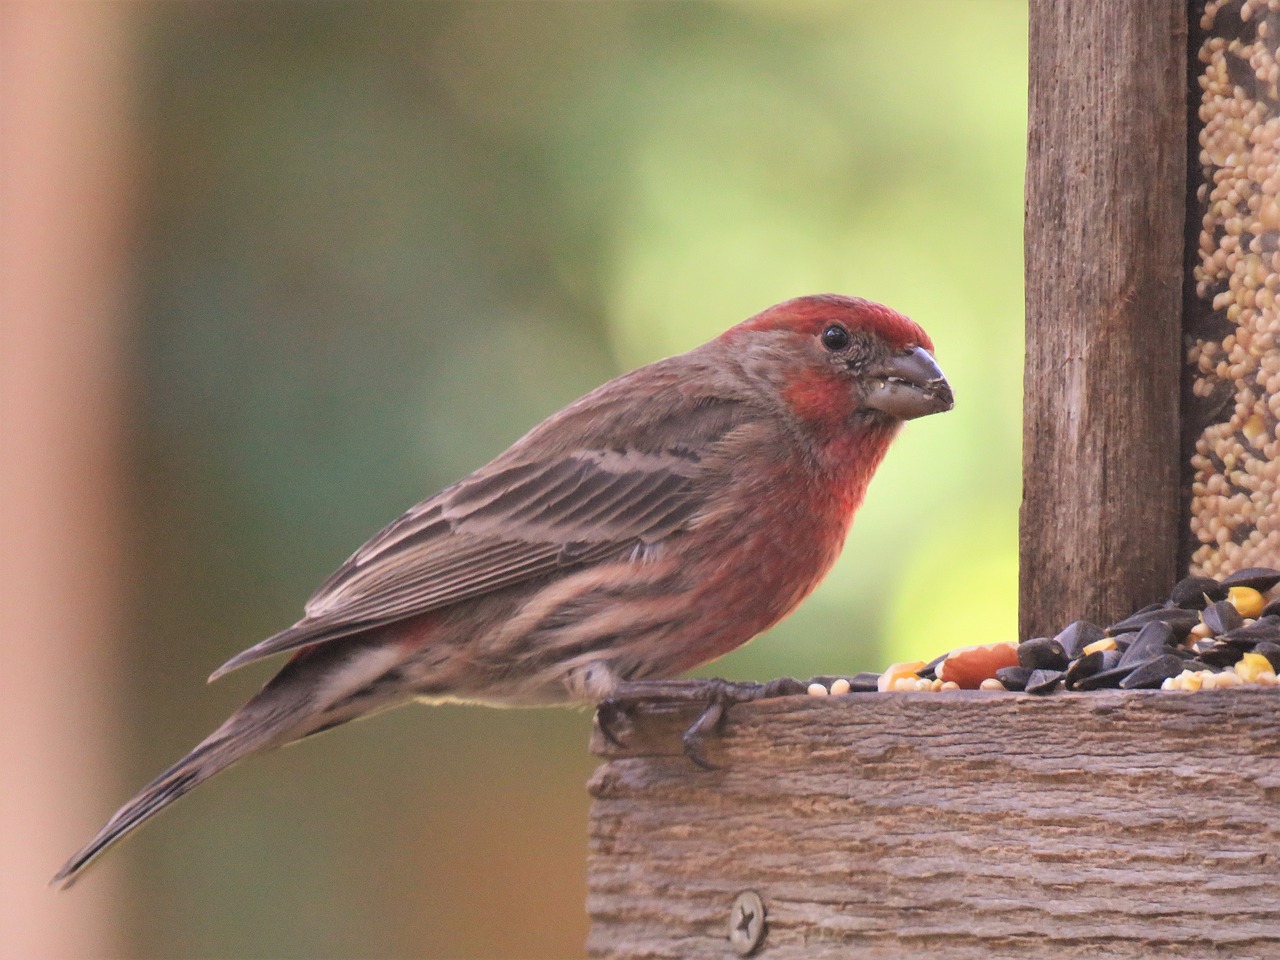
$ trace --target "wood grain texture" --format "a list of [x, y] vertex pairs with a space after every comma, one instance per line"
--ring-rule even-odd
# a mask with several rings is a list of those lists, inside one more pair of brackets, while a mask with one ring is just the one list
[[644, 707], [621, 750], [597, 735], [593, 748], [607, 758], [590, 783], [589, 955], [596, 958], [732, 958], [726, 934], [729, 909], [738, 891], [755, 889], [767, 905], [768, 933], [759, 957], [772, 958], [1206, 957], [1280, 957], [1280, 691], [1256, 689], [1186, 694], [1118, 691], [1037, 697], [1002, 693], [868, 694], [837, 698], [790, 697], [737, 706], [708, 754], [722, 769], [702, 772], [681, 755], [679, 735], [696, 714], [686, 709]]
[[1180, 0], [1031, 0], [1029, 118], [1025, 232], [1027, 333], [1024, 397], [1024, 498], [1021, 521], [1020, 629], [1023, 637], [1052, 633], [1080, 616], [1106, 623], [1163, 595], [1176, 578], [1179, 531], [1179, 436], [1180, 324], [1186, 167], [1186, 4]]

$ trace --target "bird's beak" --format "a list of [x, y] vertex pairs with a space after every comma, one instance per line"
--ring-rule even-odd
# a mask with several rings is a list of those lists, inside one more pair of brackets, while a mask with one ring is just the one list
[[869, 389], [864, 400], [864, 406], [878, 410], [900, 420], [907, 420], [950, 410], [954, 404], [952, 391], [942, 372], [931, 355], [922, 348], [916, 347], [893, 355], [865, 372], [864, 376], [869, 382]]

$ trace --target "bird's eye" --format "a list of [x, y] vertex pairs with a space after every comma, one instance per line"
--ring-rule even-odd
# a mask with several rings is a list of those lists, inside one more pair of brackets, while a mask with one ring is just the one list
[[824, 348], [832, 352], [838, 352], [847, 348], [851, 341], [850, 335], [846, 328], [838, 324], [831, 324], [822, 331], [821, 340]]

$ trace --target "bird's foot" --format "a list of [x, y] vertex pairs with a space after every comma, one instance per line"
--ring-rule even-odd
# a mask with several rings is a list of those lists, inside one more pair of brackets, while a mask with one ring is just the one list
[[628, 715], [630, 706], [640, 702], [691, 703], [705, 704], [703, 711], [682, 735], [683, 750], [691, 761], [707, 771], [717, 767], [706, 759], [703, 749], [707, 737], [719, 731], [729, 708], [736, 704], [775, 697], [804, 693], [807, 685], [795, 679], [784, 677], [761, 683], [715, 679], [688, 681], [630, 681], [619, 684], [612, 696], [600, 703], [597, 709], [597, 723], [604, 738], [616, 746], [623, 746], [618, 736], [618, 722]]

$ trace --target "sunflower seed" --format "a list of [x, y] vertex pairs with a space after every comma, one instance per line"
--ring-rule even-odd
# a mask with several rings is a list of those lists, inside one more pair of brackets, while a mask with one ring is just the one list
[[1204, 623], [1215, 635], [1226, 633], [1243, 626], [1243, 619], [1235, 607], [1228, 601], [1216, 601], [1204, 609], [1201, 616]]
[[1229, 642], [1242, 649], [1250, 649], [1259, 642], [1266, 641], [1280, 644], [1280, 617], [1269, 615], [1261, 618], [1250, 624], [1244, 625], [1219, 636], [1218, 640]]
[[1203, 640], [1193, 645], [1192, 649], [1199, 660], [1213, 668], [1222, 668], [1233, 664], [1240, 658], [1240, 651], [1229, 644], [1221, 643], [1215, 640]]
[[1086, 677], [1090, 676], [1102, 670], [1104, 663], [1104, 651], [1099, 650], [1075, 659], [1070, 665], [1064, 675], [1064, 686], [1069, 690], [1076, 689], [1076, 685]]
[[1185, 609], [1177, 607], [1162, 607], [1162, 608], [1135, 613], [1108, 627], [1106, 633], [1115, 634], [1138, 630], [1150, 623], [1157, 622], [1166, 623], [1177, 635], [1184, 636], [1200, 621], [1200, 614], [1195, 610]]
[[1134, 671], [1134, 665], [1115, 666], [1087, 676], [1077, 681], [1075, 689], [1083, 691], [1106, 688], [1116, 688]]
[[1166, 654], [1137, 665], [1120, 683], [1121, 689], [1139, 689], [1158, 688], [1164, 680], [1178, 675], [1186, 666], [1181, 658], [1173, 654]]
[[1012, 666], [998, 669], [995, 676], [1004, 686], [1007, 690], [1020, 691], [1024, 690], [1027, 682], [1034, 671], [1028, 666]]
[[1160, 621], [1153, 621], [1142, 628], [1126, 649], [1120, 661], [1120, 665], [1136, 665], [1169, 652], [1176, 642], [1173, 630], [1167, 623]]
[[1037, 669], [1032, 671], [1026, 682], [1025, 691], [1032, 694], [1046, 694], [1052, 692], [1064, 676], [1064, 672], [1056, 670]]
[[1180, 608], [1200, 610], [1208, 603], [1226, 598], [1226, 589], [1216, 580], [1208, 577], [1188, 576], [1176, 584], [1171, 592], [1167, 601], [1169, 605]]
[[879, 673], [863, 672], [847, 679], [849, 680], [851, 692], [878, 692]]
[[1228, 589], [1232, 587], [1249, 587], [1264, 593], [1280, 582], [1280, 570], [1266, 567], [1252, 567], [1237, 571], [1223, 578], [1221, 586]]
[[1106, 634], [1102, 628], [1088, 621], [1078, 620], [1069, 625], [1054, 638], [1061, 646], [1069, 658], [1073, 659], [1079, 656], [1084, 646], [1103, 638]]
[[1044, 637], [1031, 639], [1019, 644], [1017, 652], [1020, 666], [1032, 669], [1065, 670], [1070, 661], [1061, 643], [1055, 639]]

